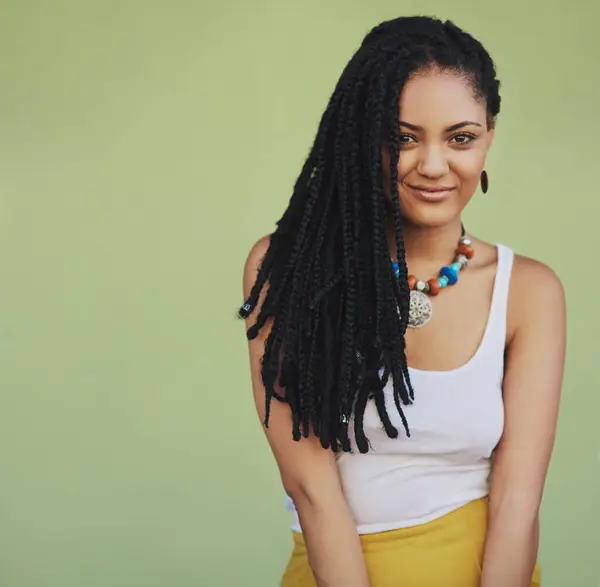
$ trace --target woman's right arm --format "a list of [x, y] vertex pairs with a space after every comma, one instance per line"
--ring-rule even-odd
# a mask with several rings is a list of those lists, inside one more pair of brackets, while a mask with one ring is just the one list
[[[316, 580], [318, 587], [368, 587], [368, 578], [363, 553], [353, 517], [343, 492], [333, 452], [322, 448], [318, 439], [313, 436], [296, 441], [292, 440], [292, 426], [290, 412], [287, 404], [274, 400], [271, 404], [269, 427], [264, 430], [278, 466], [284, 488], [294, 503], [297, 510], [307, 548], [309, 562]], [[265, 392], [260, 373], [260, 363], [270, 326], [268, 322], [257, 337], [249, 342], [249, 347], [252, 383], [255, 403], [260, 422], [264, 422], [265, 410]], [[251, 288], [254, 283], [259, 265], [268, 247], [268, 236], [254, 246], [247, 260], [244, 273], [244, 299], [248, 298]], [[245, 323], [249, 328], [256, 319], [264, 296], [264, 291], [259, 305]]]

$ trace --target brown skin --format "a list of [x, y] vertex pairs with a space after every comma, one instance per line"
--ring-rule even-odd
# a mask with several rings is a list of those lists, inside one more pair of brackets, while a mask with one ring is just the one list
[[[537, 558], [539, 509], [555, 436], [564, 365], [566, 329], [564, 291], [558, 278], [548, 267], [534, 260], [516, 255], [509, 295], [504, 385], [505, 430], [495, 451], [489, 507], [489, 521], [480, 587], [529, 587]], [[399, 167], [399, 195], [403, 216], [403, 228], [408, 271], [423, 280], [435, 276], [441, 266], [451, 262], [460, 233], [461, 213], [475, 193], [494, 134], [483, 104], [462, 77], [434, 70], [412, 77], [400, 97], [400, 120], [422, 129], [414, 130], [402, 125], [402, 149]], [[303, 527], [311, 566], [319, 587], [368, 587], [367, 570], [352, 515], [344, 497], [332, 452], [323, 450], [315, 438], [292, 441], [290, 415], [285, 405], [273, 401], [270, 426], [265, 432], [280, 470], [284, 487], [296, 504]], [[467, 362], [479, 345], [487, 320], [497, 262], [495, 246], [472, 237], [476, 255], [457, 283], [433, 299], [434, 315], [428, 326], [407, 332], [407, 356], [410, 367], [428, 370], [450, 370]], [[269, 327], [265, 328], [258, 339], [249, 342], [253, 388], [259, 419], [264, 419], [264, 388], [260, 380], [260, 359]], [[269, 242], [265, 236], [250, 251], [244, 274], [244, 297], [248, 295]], [[410, 185], [445, 186], [453, 188], [445, 201], [430, 203], [419, 198]], [[389, 187], [388, 158], [385, 145], [382, 150], [384, 177]], [[464, 121], [477, 122], [449, 132], [448, 127]], [[395, 252], [393, 229], [388, 229], [391, 256]], [[256, 311], [247, 321], [248, 327], [255, 321]]]
[[[272, 401], [269, 425], [264, 431], [278, 465], [284, 488], [295, 504], [303, 530], [310, 564], [318, 587], [369, 587], [366, 567], [354, 521], [343, 492], [333, 452], [322, 448], [319, 441], [313, 436], [294, 442], [291, 434], [292, 424], [289, 410], [284, 403]], [[258, 337], [249, 342], [251, 377], [256, 408], [260, 421], [264, 422], [265, 410], [265, 392], [260, 375], [260, 360], [264, 351], [264, 344], [271, 327], [269, 322]], [[248, 296], [257, 274], [258, 266], [268, 247], [269, 237], [264, 237], [253, 248], [248, 258], [244, 273], [244, 300]], [[258, 308], [246, 321], [247, 328], [254, 323], [258, 312]], [[264, 293], [260, 302], [264, 301]]]
[[[406, 222], [417, 235], [422, 230], [434, 231], [460, 222], [460, 214], [472, 197], [479, 183], [487, 153], [493, 141], [494, 131], [493, 127], [488, 128], [488, 119], [485, 103], [475, 98], [472, 90], [463, 79], [454, 74], [432, 70], [414, 76], [405, 86], [401, 95], [399, 112], [401, 153], [398, 171], [398, 183], [400, 202]], [[447, 200], [442, 203], [428, 203], [420, 201], [409, 187], [418, 185], [454, 188]], [[389, 184], [389, 156], [384, 145], [382, 157], [385, 184]], [[447, 129], [463, 122], [471, 123], [451, 131]], [[419, 126], [421, 131], [411, 127]]]

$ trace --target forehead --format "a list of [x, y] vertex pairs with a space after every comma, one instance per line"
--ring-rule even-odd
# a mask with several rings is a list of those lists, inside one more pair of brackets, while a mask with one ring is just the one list
[[484, 101], [476, 97], [473, 89], [468, 80], [456, 73], [433, 71], [434, 72], [418, 73], [405, 84], [400, 96], [399, 104], [401, 120], [407, 122], [427, 128], [433, 128], [439, 126], [445, 127], [464, 120], [473, 120], [484, 124], [486, 117], [486, 107]]

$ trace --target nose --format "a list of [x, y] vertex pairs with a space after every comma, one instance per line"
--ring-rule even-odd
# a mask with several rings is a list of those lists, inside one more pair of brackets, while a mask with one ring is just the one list
[[437, 179], [447, 174], [449, 170], [448, 162], [446, 158], [442, 147], [435, 145], [431, 145], [425, 146], [420, 150], [417, 166], [417, 172], [423, 176], [432, 179]]

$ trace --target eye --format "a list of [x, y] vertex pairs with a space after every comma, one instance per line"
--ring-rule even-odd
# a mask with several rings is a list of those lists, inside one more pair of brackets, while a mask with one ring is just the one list
[[417, 140], [415, 136], [409, 134], [401, 133], [399, 137], [399, 142], [401, 146], [404, 146], [412, 144]]
[[454, 144], [462, 146], [470, 143], [477, 138], [476, 136], [469, 133], [460, 133], [451, 137], [451, 141], [454, 141]]

